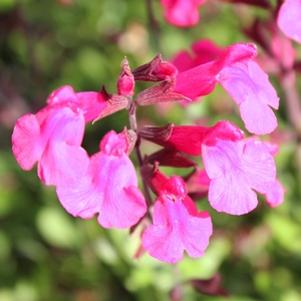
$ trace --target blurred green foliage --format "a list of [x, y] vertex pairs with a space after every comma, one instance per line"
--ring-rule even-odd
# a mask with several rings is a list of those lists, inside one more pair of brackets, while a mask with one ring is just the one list
[[[179, 49], [186, 48], [197, 39], [210, 38], [222, 45], [246, 40], [239, 28], [255, 16], [263, 14], [258, 10], [242, 10], [244, 18], [238, 18], [231, 5], [216, 3], [202, 7], [202, 22], [196, 27], [185, 31], [165, 24], [159, 2], [154, 3], [155, 16], [160, 25], [160, 37], [150, 30], [144, 0], [0, 0], [0, 162], [0, 301], [64, 301], [73, 300], [80, 301], [135, 300], [144, 301], [169, 300], [169, 291], [182, 283], [183, 300], [206, 300], [219, 301], [225, 298], [200, 295], [184, 282], [192, 278], [206, 279], [218, 272], [222, 275], [225, 287], [230, 293], [229, 301], [301, 301], [301, 196], [300, 173], [297, 162], [296, 142], [289, 140], [281, 147], [277, 160], [280, 177], [286, 188], [286, 202], [280, 207], [273, 210], [262, 204], [248, 216], [234, 217], [216, 213], [203, 201], [199, 206], [208, 210], [213, 217], [215, 232], [205, 256], [197, 260], [186, 258], [177, 266], [163, 264], [145, 255], [138, 259], [132, 259], [139, 246], [139, 230], [131, 235], [126, 231], [104, 230], [99, 227], [95, 220], [85, 221], [70, 217], [59, 204], [53, 189], [41, 186], [34, 171], [22, 172], [12, 157], [10, 149], [10, 136], [15, 120], [22, 114], [42, 108], [48, 94], [60, 85], [71, 84], [78, 90], [98, 90], [103, 84], [113, 93], [121, 60], [126, 54], [132, 67], [144, 63], [155, 55], [159, 49], [165, 57], [170, 57]], [[241, 125], [227, 96], [219, 88], [204, 101], [196, 103], [185, 109], [177, 105], [157, 108], [145, 108], [139, 111], [140, 118], [145, 122], [159, 124], [174, 122], [182, 124], [209, 120], [210, 125], [220, 119], [230, 119]], [[95, 151], [99, 140], [109, 128], [121, 130], [127, 122], [126, 112], [121, 112], [87, 128], [84, 144], [91, 153]], [[281, 130], [289, 132], [290, 128], [283, 107], [280, 112]], [[154, 146], [146, 144], [143, 149], [148, 154]]]

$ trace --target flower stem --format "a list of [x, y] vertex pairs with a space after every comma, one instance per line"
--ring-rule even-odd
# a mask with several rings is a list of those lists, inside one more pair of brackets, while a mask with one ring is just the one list
[[296, 83], [296, 76], [295, 72], [292, 70], [283, 75], [280, 80], [281, 80], [282, 87], [286, 97], [287, 111], [288, 117], [290, 122], [294, 128], [297, 135], [298, 139], [301, 139], [301, 102], [300, 98], [298, 94]]
[[146, 9], [148, 18], [148, 24], [150, 35], [151, 41], [155, 48], [156, 52], [161, 52], [160, 41], [160, 33], [161, 33], [159, 24], [156, 18], [155, 17], [153, 6], [153, 0], [145, 0], [146, 5]]
[[135, 146], [135, 150], [138, 161], [143, 188], [146, 201], [149, 207], [151, 205], [152, 201], [150, 192], [147, 184], [143, 176], [142, 170], [143, 164], [143, 159], [142, 154], [140, 149], [141, 139], [138, 133], [137, 132], [137, 125], [136, 110], [136, 106], [135, 102], [132, 101], [130, 106], [128, 110], [129, 116], [130, 129], [134, 131], [137, 135], [137, 140]]

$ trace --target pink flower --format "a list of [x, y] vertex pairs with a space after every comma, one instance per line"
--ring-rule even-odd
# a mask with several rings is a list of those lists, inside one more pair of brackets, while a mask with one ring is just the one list
[[176, 66], [180, 71], [176, 78], [175, 92], [182, 94], [192, 99], [211, 93], [215, 87], [217, 83], [221, 84], [239, 106], [241, 115], [246, 127], [251, 133], [260, 134], [266, 134], [271, 132], [277, 127], [277, 120], [271, 108], [278, 109], [279, 103], [279, 99], [274, 88], [269, 81], [267, 76], [254, 60], [256, 53], [256, 49], [254, 45], [250, 44], [235, 44], [224, 49], [220, 49], [211, 42], [207, 41], [200, 41], [192, 46], [193, 51], [192, 55], [182, 52], [175, 57], [173, 61]]
[[202, 256], [209, 243], [209, 239], [212, 233], [212, 226], [211, 219], [207, 212], [199, 212], [191, 199], [187, 195], [184, 181], [180, 177], [176, 176], [168, 178], [158, 172], [157, 171], [153, 181], [154, 189], [157, 191], [158, 197], [153, 209], [153, 224], [148, 227], [143, 234], [142, 243], [145, 250], [152, 256], [162, 261], [170, 263], [175, 263], [182, 259], [185, 250], [190, 257], [197, 257]]
[[270, 206], [274, 207], [282, 203], [283, 199], [284, 190], [280, 183], [276, 178], [276, 169], [273, 157], [276, 151], [276, 146], [272, 144], [258, 141], [254, 138], [250, 139], [245, 139], [242, 131], [231, 123], [226, 121], [221, 121], [212, 127], [192, 126], [173, 126], [158, 128], [153, 127], [141, 129], [140, 136], [163, 146], [167, 149], [183, 152], [195, 156], [202, 155], [205, 171], [202, 172], [198, 171], [188, 182], [189, 192], [199, 194], [207, 190], [209, 191], [209, 201], [212, 206], [219, 211], [238, 215], [247, 213], [251, 211], [257, 206], [258, 201], [255, 191], [265, 195], [267, 201]]
[[183, 27], [188, 27], [196, 25], [199, 21], [199, 16], [198, 7], [203, 4], [206, 0], [161, 0], [161, 4], [165, 10], [165, 17], [168, 22], [176, 26]]
[[255, 191], [265, 195], [269, 205], [274, 207], [282, 203], [283, 199], [283, 188], [276, 178], [276, 169], [275, 164], [271, 150], [266, 144], [255, 139], [245, 139], [233, 141], [217, 139], [216, 143], [209, 145], [203, 144], [202, 149], [203, 160], [206, 172], [210, 180], [208, 199], [212, 207], [220, 212], [236, 215], [246, 214], [256, 208], [258, 201]]
[[36, 114], [27, 114], [18, 119], [13, 132], [12, 139], [12, 148], [14, 156], [21, 167], [25, 170], [29, 170], [33, 167], [35, 163], [38, 163], [38, 175], [43, 182], [48, 185], [55, 185], [62, 182], [67, 183], [76, 177], [82, 175], [88, 163], [88, 157], [84, 149], [80, 147], [84, 134], [85, 122], [83, 112], [79, 110], [59, 104], [51, 106], [47, 106]]
[[188, 53], [184, 56], [185, 52], [180, 52], [172, 61], [181, 72], [178, 73], [176, 77], [175, 91], [184, 95], [192, 99], [193, 100], [200, 96], [206, 95], [212, 92], [217, 82], [217, 76], [222, 69], [226, 66], [233, 65], [231, 64], [255, 58], [256, 52], [256, 47], [252, 44], [235, 44], [224, 49], [220, 48], [220, 49], [210, 41], [206, 40], [204, 41], [200, 41], [192, 45], [193, 55]]
[[98, 213], [98, 220], [99, 224], [106, 228], [127, 228], [137, 223], [146, 211], [146, 204], [143, 196], [138, 187], [136, 173], [134, 167], [127, 154], [130, 146], [126, 132], [118, 134], [113, 131], [111, 131], [105, 135], [100, 144], [100, 151], [91, 157], [88, 169], [85, 175], [76, 179], [72, 185], [61, 185], [57, 186], [57, 194], [62, 205], [70, 214], [86, 219], [91, 218]]
[[281, 7], [280, 8], [277, 21], [279, 27], [284, 34], [297, 42], [301, 43], [301, 21], [300, 23], [301, 17], [301, 0], [285, 0]]

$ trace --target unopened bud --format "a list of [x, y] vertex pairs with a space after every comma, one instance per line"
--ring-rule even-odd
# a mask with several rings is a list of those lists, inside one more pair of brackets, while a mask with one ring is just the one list
[[171, 81], [175, 79], [177, 72], [177, 68], [171, 63], [167, 61], [162, 60], [162, 58], [160, 54], [158, 54], [155, 58], [148, 63], [141, 66], [137, 68], [133, 71], [133, 74], [135, 78], [135, 80], [146, 81], [153, 81], [153, 82], [166, 80]]
[[128, 63], [127, 59], [125, 58], [122, 62], [121, 67], [122, 69], [118, 79], [117, 86], [118, 94], [126, 97], [133, 96], [135, 87], [135, 80]]

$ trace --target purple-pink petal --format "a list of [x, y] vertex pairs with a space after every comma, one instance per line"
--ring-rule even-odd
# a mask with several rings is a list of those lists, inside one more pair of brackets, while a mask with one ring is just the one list
[[284, 196], [285, 190], [283, 186], [279, 180], [276, 180], [276, 181], [270, 184], [269, 189], [267, 189], [265, 193], [266, 201], [270, 207], [274, 208], [282, 204], [284, 200]]
[[21, 168], [25, 170], [29, 170], [33, 168], [34, 164], [40, 159], [42, 153], [42, 149], [40, 143], [40, 126], [34, 114], [27, 114], [18, 119], [14, 128], [12, 136], [12, 150], [15, 157], [17, 161]]
[[47, 100], [48, 105], [54, 107], [58, 105], [62, 105], [74, 108], [75, 109], [81, 110], [84, 115], [86, 122], [90, 122], [94, 120], [99, 116], [101, 112], [107, 105], [107, 103], [103, 93], [99, 92], [89, 91], [79, 92], [75, 92], [72, 86], [66, 85], [57, 89], [50, 94]]
[[277, 126], [277, 120], [271, 108], [278, 109], [279, 103], [279, 99], [274, 88], [272, 86], [268, 79], [268, 77], [258, 65], [252, 61], [245, 63], [239, 63], [232, 66], [226, 67], [221, 71], [217, 77], [218, 80], [225, 90], [230, 94], [233, 99], [240, 107], [241, 116], [248, 131], [257, 134], [266, 134], [272, 132]]
[[49, 185], [56, 185], [60, 186], [63, 185], [67, 186], [73, 183], [77, 178], [85, 176], [85, 173], [88, 167], [89, 161], [88, 156], [86, 152], [82, 147], [78, 146], [70, 145], [63, 141], [55, 141], [49, 142], [45, 148], [40, 160], [38, 164], [38, 173], [39, 177], [44, 184]]
[[287, 36], [297, 42], [301, 43], [301, 21], [300, 23], [301, 17], [301, 0], [285, 0], [281, 7], [280, 8], [277, 20], [277, 23], [282, 32]]

